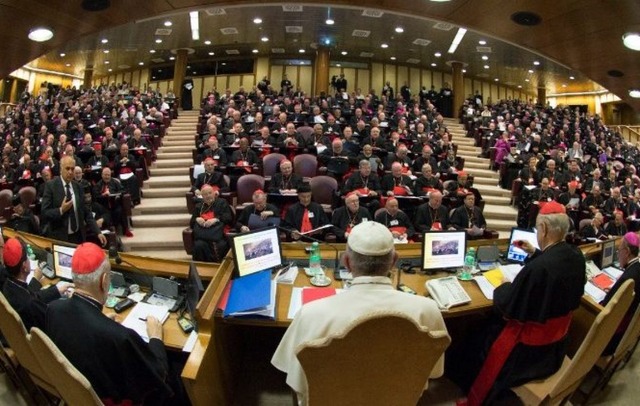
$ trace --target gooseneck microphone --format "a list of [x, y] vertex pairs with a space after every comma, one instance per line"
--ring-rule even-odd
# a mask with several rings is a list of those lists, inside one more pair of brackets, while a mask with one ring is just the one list
[[[329, 247], [334, 250], [335, 254], [334, 263], [334, 270], [337, 274], [339, 267], [339, 249], [334, 245], [325, 241], [316, 238], [306, 234], [301, 236], [301, 238], [305, 238], [310, 240], [314, 242], [318, 242], [320, 245], [324, 245]], [[288, 233], [299, 232], [298, 230], [293, 229], [281, 226], [282, 225], [276, 225], [277, 228]]]

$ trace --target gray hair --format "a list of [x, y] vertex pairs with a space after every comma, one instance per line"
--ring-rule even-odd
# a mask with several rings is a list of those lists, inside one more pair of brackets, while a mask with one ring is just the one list
[[564, 240], [568, 232], [569, 228], [569, 218], [566, 214], [558, 213], [560, 214], [555, 214], [539, 215], [539, 221], [544, 222], [552, 233], [559, 235], [560, 239], [558, 240]]
[[393, 249], [387, 254], [380, 256], [363, 255], [356, 252], [351, 249], [347, 243], [345, 255], [349, 257], [350, 270], [358, 275], [367, 276], [386, 276], [392, 268], [394, 264], [394, 259], [395, 249]]
[[73, 281], [75, 285], [82, 287], [86, 287], [93, 288], [99, 284], [101, 276], [105, 273], [110, 271], [111, 267], [110, 266], [109, 258], [105, 257], [101, 264], [92, 272], [87, 274], [83, 274], [73, 273]]

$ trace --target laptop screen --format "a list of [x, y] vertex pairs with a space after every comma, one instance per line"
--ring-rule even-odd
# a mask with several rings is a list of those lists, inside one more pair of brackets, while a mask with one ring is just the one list
[[278, 229], [274, 227], [263, 229], [237, 235], [233, 239], [232, 248], [235, 265], [235, 271], [239, 276], [243, 276], [280, 266], [282, 263], [282, 257]]
[[512, 228], [512, 230], [507, 253], [507, 260], [519, 263], [523, 263], [526, 258], [528, 254], [523, 250], [515, 246], [514, 243], [515, 241], [524, 240], [529, 242], [537, 249], [539, 249], [537, 238], [537, 233], [534, 228], [534, 230], [521, 229], [517, 228]]
[[72, 280], [72, 275], [71, 266], [72, 258], [76, 248], [62, 245], [53, 244], [53, 264], [56, 276], [62, 279], [68, 280]]

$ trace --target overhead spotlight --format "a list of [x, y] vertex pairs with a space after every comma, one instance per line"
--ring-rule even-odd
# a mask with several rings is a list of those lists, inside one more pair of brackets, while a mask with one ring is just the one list
[[486, 55], [484, 55], [480, 58], [485, 61], [489, 59], [490, 58]]
[[528, 69], [528, 73], [534, 73], [534, 71], [530, 69], [529, 71]]
[[562, 84], [562, 87], [565, 88], [568, 86], [566, 84]]
[[520, 85], [518, 85], [517, 88], [522, 88], [522, 86]]
[[488, 69], [491, 67], [488, 65], [484, 65], [484, 69]]
[[143, 63], [142, 61], [138, 63], [141, 67], [142, 66], [144, 65], [144, 61]]
[[[336, 64], [337, 67], [341, 67], [341, 64]], [[301, 60], [301, 64], [304, 64], [303, 60], [302, 62]]]
[[500, 80], [497, 78], [496, 78], [493, 80], [497, 82]]
[[174, 56], [170, 56], [172, 57], [168, 57], [170, 58], [168, 59], [172, 61], [176, 59], [175, 58]]
[[205, 43], [203, 44], [207, 45], [211, 45], [211, 41], [209, 40], [207, 40], [203, 42]]
[[487, 43], [487, 41], [483, 40], [479, 40], [478, 43], [480, 45], [486, 45]]
[[436, 52], [435, 54], [434, 52], [434, 56], [439, 58], [439, 56], [440, 58], [442, 54], [440, 52]]
[[398, 33], [402, 33], [404, 32], [404, 28], [399, 26], [395, 28], [395, 32]]
[[398, 59], [394, 56], [391, 56], [393, 57], [390, 57], [390, 60], [396, 61], [394, 60]]
[[173, 25], [172, 21], [168, 20], [164, 22], [164, 26], [167, 27], [171, 27]]
[[64, 57], [67, 55], [64, 53], [60, 53], [60, 55], [59, 53], [60, 57]]
[[467, 71], [468, 70], [464, 69], [463, 68], [462, 73], [467, 73]]
[[324, 44], [326, 45], [330, 45], [331, 42], [330, 39], [329, 40], [328, 38], [324, 40]]
[[105, 60], [104, 63], [104, 64], [108, 64], [106, 65], [110, 64], [110, 61], [109, 60]]
[[253, 23], [256, 24], [260, 24], [264, 21], [261, 18], [257, 17], [253, 19]]
[[541, 64], [540, 63], [539, 61], [533, 61], [533, 65], [537, 66]]
[[110, 51], [108, 49], [106, 49], [102, 51], [104, 52], [102, 53], [108, 54]]
[[254, 49], [253, 48], [252, 53], [256, 54], [260, 51], [258, 49]]
[[327, 18], [325, 21], [326, 24], [329, 25], [334, 25], [335, 23], [335, 21], [331, 18]]
[[155, 49], [151, 49], [149, 52], [153, 54], [157, 52], [156, 51]]
[[341, 53], [343, 56], [348, 54], [348, 52], [346, 51], [342, 51]]
[[65, 66], [69, 67], [72, 65], [70, 63], [66, 63]]
[[269, 38], [265, 36], [263, 36], [262, 38], [261, 36], [261, 41], [264, 42], [268, 42], [269, 40]]
[[630, 97], [635, 98], [640, 98], [640, 89], [630, 89], [628, 93]]
[[159, 38], [155, 40], [156, 45], [157, 44], [161, 44], [163, 41], [163, 40]]
[[623, 38], [623, 44], [628, 48], [633, 50], [640, 51], [640, 33], [636, 32], [628, 32], [623, 35], [622, 40]]
[[525, 82], [530, 82], [530, 80], [529, 79], [525, 79]]
[[435, 63], [431, 63], [432, 68], [433, 67], [436, 67], [438, 65]]
[[106, 38], [102, 38], [104, 39], [101, 39], [101, 43], [104, 44], [108, 43], [110, 41]]
[[570, 76], [569, 78], [570, 80], [574, 80], [576, 78], [574, 76]]
[[114, 69], [110, 68], [109, 67], [108, 72], [112, 72], [112, 70]]
[[210, 56], [214, 56], [216, 54], [214, 52], [210, 52], [208, 53]]
[[299, 53], [305, 53], [305, 49], [299, 49]]
[[33, 41], [38, 42], [44, 42], [49, 40], [54, 37], [53, 36], [53, 32], [51, 29], [43, 27], [38, 27], [31, 30], [28, 35], [28, 38]]
[[385, 43], [383, 43], [380, 45], [382, 46], [380, 47], [385, 49], [389, 47], [389, 45]]

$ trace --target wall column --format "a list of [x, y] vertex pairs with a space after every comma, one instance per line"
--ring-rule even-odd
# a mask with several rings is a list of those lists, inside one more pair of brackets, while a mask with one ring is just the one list
[[319, 47], [316, 52], [316, 56], [314, 66], [314, 75], [315, 79], [314, 94], [319, 95], [321, 91], [328, 94], [329, 88], [329, 74], [330, 52], [328, 48], [323, 47]]
[[451, 62], [452, 72], [452, 83], [453, 99], [452, 114], [454, 118], [459, 118], [460, 109], [463, 104], [465, 99], [464, 88], [464, 83], [462, 70], [463, 68], [463, 63], [454, 61], [455, 62]]
[[174, 67], [173, 89], [175, 96], [179, 99], [181, 98], [182, 88], [182, 83], [185, 77], [187, 63], [188, 51], [187, 49], [177, 49]]
[[83, 86], [86, 90], [92, 87], [93, 69], [93, 67], [86, 67], [84, 71], [84, 75]]
[[537, 90], [538, 105], [539, 104], [544, 106], [545, 104], [546, 106], [546, 88], [543, 86], [539, 86]]
[[12, 103], [17, 103], [19, 95], [18, 94], [18, 80], [15, 78], [13, 78], [12, 81], [10, 95], [9, 102]]

